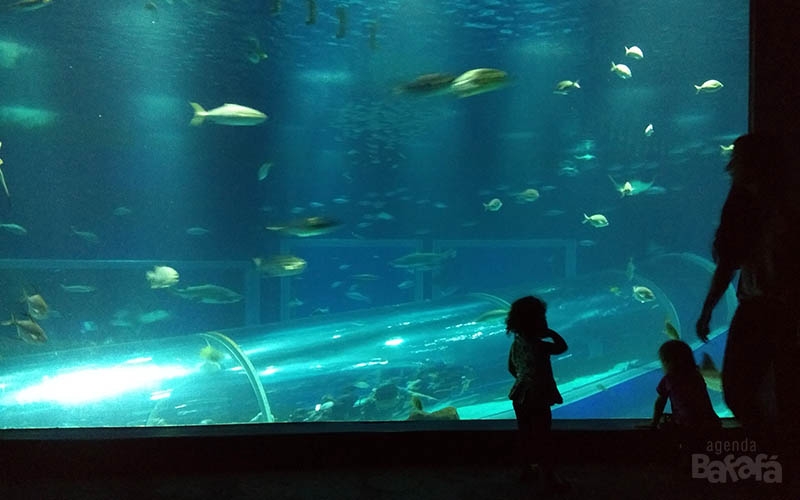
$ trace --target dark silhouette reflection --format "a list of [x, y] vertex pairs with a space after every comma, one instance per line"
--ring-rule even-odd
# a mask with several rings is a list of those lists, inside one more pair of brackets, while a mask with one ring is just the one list
[[722, 371], [722, 383], [725, 400], [737, 419], [748, 431], [766, 438], [780, 436], [782, 444], [796, 442], [797, 430], [799, 363], [798, 334], [800, 323], [800, 244], [797, 227], [800, 216], [798, 175], [794, 163], [789, 163], [781, 142], [773, 137], [751, 134], [736, 139], [732, 157], [726, 168], [732, 180], [713, 244], [713, 256], [717, 266], [696, 327], [699, 338], [706, 342], [712, 311], [734, 277], [736, 270], [740, 271], [737, 289], [738, 306], [729, 329]]

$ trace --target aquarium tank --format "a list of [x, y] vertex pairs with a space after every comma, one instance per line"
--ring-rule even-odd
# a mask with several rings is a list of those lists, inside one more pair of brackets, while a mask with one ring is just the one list
[[724, 170], [735, 138], [749, 131], [749, 2], [742, 0], [696, 2], [448, 0], [444, 1], [208, 0], [3, 0], [0, 15], [0, 335], [0, 429], [266, 423], [513, 419], [505, 315], [515, 298], [533, 294], [547, 302], [549, 325], [563, 335], [570, 348], [552, 362], [564, 403], [553, 408], [555, 419], [649, 418], [661, 369], [656, 353], [663, 341], [680, 336], [694, 348], [718, 415], [729, 416], [719, 391], [718, 370], [735, 298], [731, 289], [713, 314], [711, 342], [702, 345], [693, 330], [713, 268], [709, 248], [729, 184]]

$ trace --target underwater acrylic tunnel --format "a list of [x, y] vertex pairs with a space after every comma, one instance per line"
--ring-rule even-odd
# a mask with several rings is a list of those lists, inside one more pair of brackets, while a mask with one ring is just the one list
[[[603, 407], [602, 399], [638, 386], [630, 382], [660, 372], [656, 351], [664, 340], [664, 320], [669, 319], [695, 349], [701, 345], [689, 327], [683, 332], [681, 322], [692, 326], [714, 266], [694, 254], [665, 254], [639, 264], [634, 275], [613, 269], [574, 277], [547, 286], [476, 293], [221, 331], [29, 355], [4, 360], [4, 373], [0, 378], [0, 428], [100, 427], [223, 424], [257, 422], [367, 421], [405, 420], [421, 405], [425, 414], [453, 406], [461, 419], [497, 419], [514, 418], [507, 392], [512, 380], [505, 368], [510, 340], [505, 333], [505, 307], [518, 296], [535, 293], [547, 302], [550, 326], [564, 335], [570, 349], [552, 362], [565, 403], [554, 411], [555, 418], [642, 418], [649, 414], [654, 386], [647, 386], [648, 393], [626, 393], [624, 400], [637, 402], [600, 415], [591, 409]], [[714, 317], [712, 338], [723, 334], [736, 304], [730, 289]], [[653, 295], [634, 294], [634, 287], [646, 287]]]

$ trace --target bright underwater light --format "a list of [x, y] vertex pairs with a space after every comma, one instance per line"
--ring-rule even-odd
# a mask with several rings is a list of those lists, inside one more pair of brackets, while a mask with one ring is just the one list
[[104, 368], [81, 370], [46, 378], [39, 384], [22, 389], [13, 396], [18, 404], [54, 402], [64, 405], [74, 405], [103, 400], [133, 390], [146, 388], [162, 381], [187, 375], [191, 370], [178, 366], [155, 366], [129, 365]]

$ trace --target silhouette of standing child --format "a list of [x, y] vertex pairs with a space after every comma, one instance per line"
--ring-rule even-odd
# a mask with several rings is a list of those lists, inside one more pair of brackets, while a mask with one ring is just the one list
[[[695, 362], [693, 354], [688, 344], [679, 340], [670, 340], [660, 346], [658, 353], [665, 374], [660, 381], [656, 389], [658, 395], [656, 399], [650, 428], [665, 427], [678, 430], [697, 431], [717, 429], [721, 427], [720, 419], [714, 411], [707, 391], [706, 384]], [[662, 423], [665, 407], [668, 399], [671, 403], [672, 413], [668, 422]]]
[[515, 334], [509, 353], [508, 368], [515, 381], [509, 394], [512, 401], [518, 425], [522, 453], [525, 460], [523, 478], [533, 477], [538, 471], [539, 486], [559, 491], [569, 486], [554, 473], [554, 453], [551, 429], [552, 423], [551, 405], [563, 403], [553, 375], [550, 356], [563, 353], [567, 350], [567, 342], [556, 332], [548, 328], [546, 317], [546, 303], [534, 296], [526, 296], [517, 300], [512, 304], [506, 320], [507, 334]]

